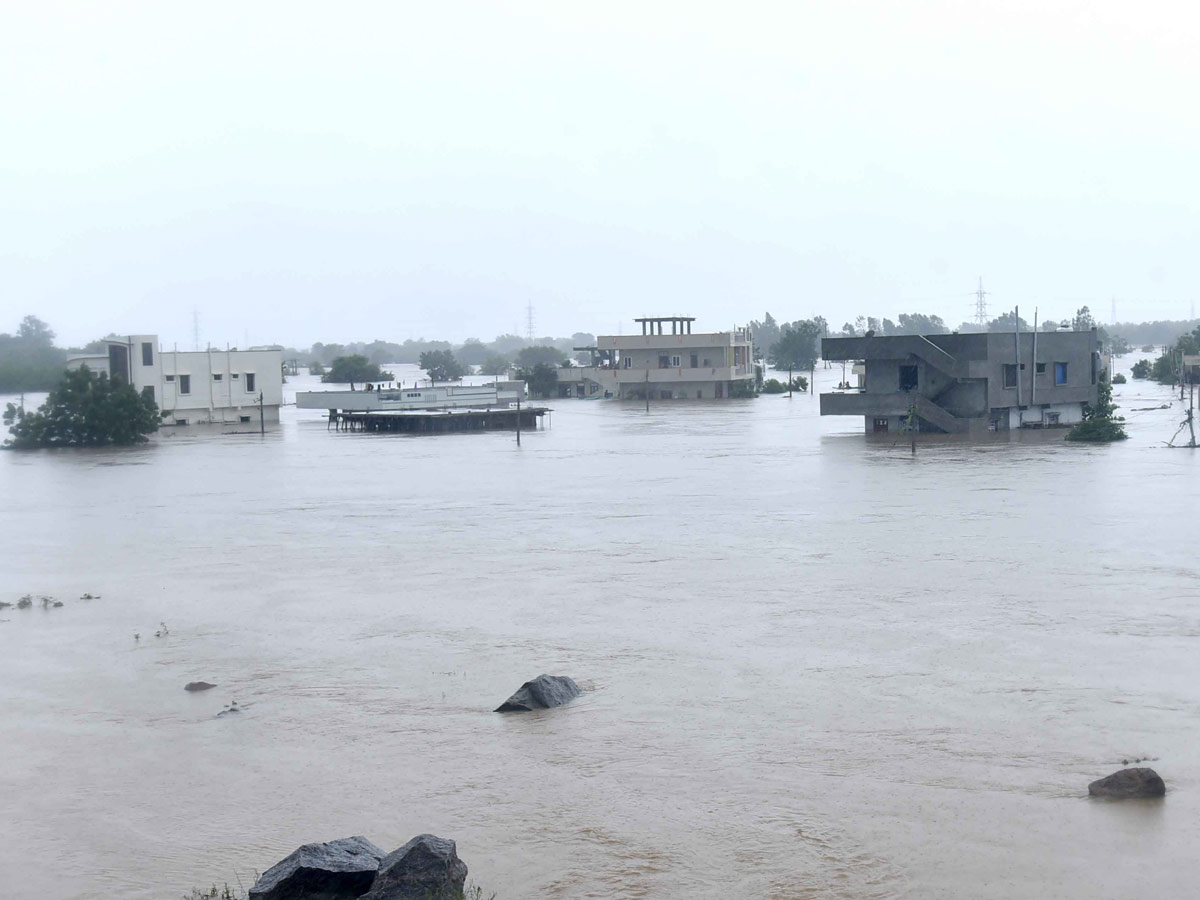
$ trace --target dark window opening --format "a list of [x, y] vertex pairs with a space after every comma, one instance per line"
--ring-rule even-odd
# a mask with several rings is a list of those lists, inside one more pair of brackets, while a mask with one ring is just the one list
[[874, 418], [873, 423], [873, 431], [876, 433], [887, 433], [889, 429], [889, 423], [887, 418]]
[[659, 368], [661, 369], [670, 368], [670, 360], [669, 356], [665, 355], [659, 355]]
[[1055, 362], [1055, 385], [1064, 385], [1068, 383], [1068, 364], [1064, 362]]
[[152, 366], [154, 363], [153, 355], [154, 356], [153, 344], [150, 342], [144, 342], [141, 344], [142, 358], [142, 362], [143, 366]]
[[[179, 394], [190, 394], [190, 375], [179, 375]], [[187, 424], [185, 420], [182, 424]]]
[[694, 368], [698, 367], [698, 354], [690, 354], [690, 367]]
[[244, 415], [239, 417], [239, 421], [242, 423], [249, 423], [251, 419], [249, 415]]
[[176, 418], [173, 423], [178, 426], [185, 426], [189, 423], [187, 419]]
[[255, 373], [246, 373], [245, 378], [245, 390], [252, 393], [255, 389], [256, 380]]
[[171, 375], [165, 375], [164, 380], [169, 383], [175, 382], [175, 375]]
[[899, 390], [903, 392], [909, 392], [915, 390], [918, 385], [918, 367], [915, 365], [901, 365], [899, 368]]
[[1044, 375], [1046, 371], [1046, 363], [1036, 363], [1036, 368], [1035, 370], [1037, 375]]
[[240, 374], [238, 373], [231, 373], [231, 378], [236, 380], [240, 378]]
[[1017, 364], [1003, 364], [1003, 386], [1006, 388], [1015, 388], [1017, 384]]
[[220, 373], [214, 373], [212, 377], [214, 382], [222, 381], [224, 375]]

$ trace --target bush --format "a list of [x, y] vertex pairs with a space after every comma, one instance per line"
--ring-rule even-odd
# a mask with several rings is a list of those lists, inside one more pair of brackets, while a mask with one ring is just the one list
[[1088, 404], [1084, 406], [1083, 416], [1084, 420], [1069, 431], [1066, 437], [1068, 441], [1101, 443], [1123, 440], [1129, 438], [1122, 425], [1123, 418], [1113, 416], [1117, 407], [1111, 402], [1112, 388], [1105, 375], [1101, 375], [1098, 384], [1098, 398], [1095, 406]]
[[1113, 376], [1112, 383], [1115, 384], [1123, 384], [1127, 383], [1127, 379], [1123, 373], [1118, 373]]
[[770, 378], [764, 382], [761, 389], [762, 393], [769, 394], [781, 394], [787, 391], [786, 385], [782, 382], [774, 378]]
[[1131, 376], [1136, 379], [1148, 379], [1151, 375], [1152, 365], [1149, 360], [1144, 359], [1135, 363], [1131, 370]]

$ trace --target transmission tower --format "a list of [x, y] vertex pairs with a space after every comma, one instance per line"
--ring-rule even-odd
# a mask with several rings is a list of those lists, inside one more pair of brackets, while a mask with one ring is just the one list
[[980, 277], [977, 291], [975, 292], [976, 300], [976, 305], [975, 316], [977, 324], [982, 328], [986, 328], [989, 320], [988, 315], [986, 299], [988, 292], [985, 291], [982, 284], [982, 278]]
[[534, 310], [531, 302], [527, 304], [527, 340], [531, 346], [534, 342]]

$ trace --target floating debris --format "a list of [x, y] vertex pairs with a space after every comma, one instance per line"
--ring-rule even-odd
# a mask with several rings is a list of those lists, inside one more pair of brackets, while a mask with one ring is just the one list
[[33, 602], [32, 596], [27, 594], [23, 596], [18, 600], [17, 607], [19, 609], [26, 609], [31, 607]]
[[134, 637], [135, 642], [140, 640], [140, 633], [134, 633], [133, 637]]
[[79, 599], [84, 600], [101, 599], [101, 595], [94, 595], [90, 593], [83, 593]]

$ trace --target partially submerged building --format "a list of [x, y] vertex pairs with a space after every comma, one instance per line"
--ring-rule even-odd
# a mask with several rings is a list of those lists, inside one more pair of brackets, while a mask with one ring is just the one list
[[859, 389], [821, 394], [821, 415], [862, 415], [867, 432], [895, 432], [912, 425], [920, 431], [962, 433], [1070, 425], [1081, 421], [1084, 405], [1097, 401], [1097, 381], [1103, 369], [1096, 330], [1073, 332], [982, 333], [832, 338], [822, 340], [822, 357], [827, 360], [862, 361], [863, 371]]
[[694, 317], [670, 317], [635, 318], [642, 334], [597, 336], [597, 346], [574, 349], [591, 353], [591, 364], [558, 370], [560, 395], [584, 398], [613, 397], [620, 399], [707, 399], [733, 396], [754, 379], [752, 335], [748, 327], [716, 332], [692, 332]]
[[123, 379], [159, 405], [164, 425], [259, 423], [260, 417], [267, 422], [277, 422], [283, 398], [282, 349], [263, 348], [192, 351], [161, 351], [156, 335], [131, 335], [121, 339], [106, 340], [105, 353], [70, 357], [67, 368], [77, 368], [84, 365], [96, 372]]

